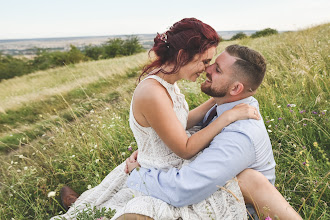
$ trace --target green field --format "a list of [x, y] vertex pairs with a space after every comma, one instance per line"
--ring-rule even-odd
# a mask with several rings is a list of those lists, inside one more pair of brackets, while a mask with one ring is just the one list
[[[129, 147], [137, 148], [128, 123], [129, 105], [141, 68], [147, 61], [147, 53], [141, 53], [134, 56], [77, 64], [50, 70], [38, 72], [9, 80], [0, 83], [0, 195], [0, 219], [47, 219], [64, 211], [59, 204], [59, 190], [64, 185], [69, 185], [81, 193], [88, 188], [98, 185], [107, 174], [130, 155]], [[330, 62], [329, 48], [330, 24], [325, 24], [304, 30], [254, 39], [247, 38], [239, 41], [228, 41], [221, 43], [218, 49], [219, 54], [227, 45], [235, 43], [248, 46], [262, 53], [267, 61], [268, 67], [265, 79], [255, 97], [259, 100], [261, 112], [271, 139], [276, 163], [276, 187], [304, 219], [330, 219], [330, 215], [328, 206], [330, 201], [329, 180], [330, 131], [329, 127], [329, 90], [330, 80], [329, 76]], [[196, 83], [181, 81], [179, 85], [186, 98], [191, 109], [209, 98], [200, 92], [199, 85], [203, 78]], [[56, 192], [56, 197], [48, 197], [48, 192]]]

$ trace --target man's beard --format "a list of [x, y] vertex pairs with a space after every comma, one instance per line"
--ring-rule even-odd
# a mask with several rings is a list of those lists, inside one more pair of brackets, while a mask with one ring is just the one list
[[218, 90], [210, 88], [212, 87], [210, 86], [203, 86], [206, 84], [204, 83], [202, 84], [201, 85], [201, 91], [208, 95], [212, 97], [219, 97], [217, 98], [224, 97], [226, 95], [229, 87], [229, 85], [226, 85], [225, 87]]

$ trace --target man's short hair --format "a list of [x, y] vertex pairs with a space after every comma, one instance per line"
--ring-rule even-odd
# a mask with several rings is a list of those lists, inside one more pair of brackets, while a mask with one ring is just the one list
[[226, 47], [225, 51], [230, 55], [237, 58], [233, 66], [234, 73], [234, 77], [241, 80], [245, 87], [250, 91], [254, 91], [258, 88], [262, 81], [264, 77], [266, 69], [266, 63], [264, 57], [258, 52], [247, 47], [238, 45], [231, 45]]

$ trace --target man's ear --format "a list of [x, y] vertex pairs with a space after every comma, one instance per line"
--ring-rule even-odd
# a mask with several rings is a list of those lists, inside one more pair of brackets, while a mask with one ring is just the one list
[[230, 88], [230, 95], [235, 96], [236, 96], [240, 94], [244, 91], [244, 85], [240, 82], [237, 81], [233, 83]]

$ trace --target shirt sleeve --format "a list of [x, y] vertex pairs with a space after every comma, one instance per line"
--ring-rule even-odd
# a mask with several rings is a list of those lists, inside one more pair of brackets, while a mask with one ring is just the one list
[[162, 200], [176, 207], [180, 207], [197, 203], [205, 199], [218, 190], [218, 186], [224, 186], [226, 182], [234, 177], [242, 171], [247, 168], [255, 161], [255, 152], [251, 140], [245, 134], [231, 131], [221, 133], [214, 138], [209, 147], [204, 150], [194, 161], [180, 169], [173, 168], [166, 171], [159, 170], [154, 168], [148, 169], [145, 168], [135, 169], [128, 178], [127, 183], [128, 187], [139, 191], [145, 194]]

